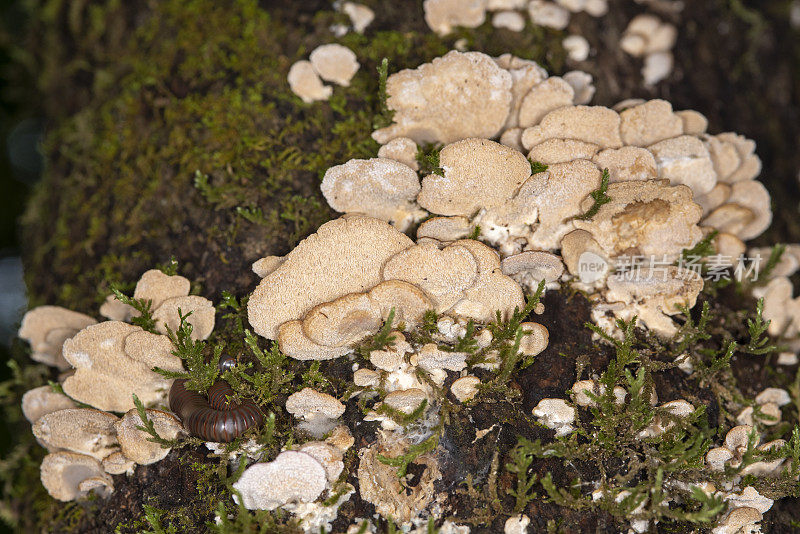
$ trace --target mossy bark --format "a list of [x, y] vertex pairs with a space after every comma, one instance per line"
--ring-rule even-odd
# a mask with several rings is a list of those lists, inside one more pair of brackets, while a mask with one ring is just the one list
[[[800, 121], [800, 40], [788, 24], [788, 1], [760, 2], [750, 9], [738, 0], [689, 1], [681, 14], [662, 13], [680, 27], [674, 74], [654, 89], [642, 88], [639, 62], [623, 54], [616, 44], [630, 17], [645, 9], [631, 2], [611, 1], [611, 13], [597, 20], [585, 14], [574, 15], [567, 32], [528, 28], [523, 34], [492, 29], [490, 24], [443, 38], [431, 34], [422, 18], [421, 1], [362, 2], [375, 8], [377, 17], [364, 36], [351, 33], [338, 41], [357, 51], [362, 70], [348, 88], [336, 87], [331, 101], [306, 105], [290, 92], [285, 78], [290, 65], [318, 45], [333, 41], [329, 25], [344, 20], [323, 1], [202, 0], [147, 2], [32, 2], [27, 65], [35, 70], [47, 120], [46, 170], [22, 220], [24, 262], [31, 304], [56, 304], [93, 315], [113, 284], [129, 290], [144, 270], [177, 259], [181, 274], [196, 282], [193, 291], [218, 301], [224, 290], [245, 297], [258, 280], [249, 267], [259, 257], [283, 254], [334, 214], [319, 194], [319, 181], [326, 168], [353, 158], [375, 156], [378, 147], [369, 137], [379, 107], [376, 69], [383, 57], [390, 58], [390, 73], [428, 61], [452, 48], [456, 39], [466, 38], [469, 48], [497, 55], [507, 52], [535, 60], [555, 74], [578, 67], [595, 75], [597, 104], [610, 105], [627, 97], [666, 98], [678, 109], [695, 109], [709, 117], [711, 132], [734, 131], [755, 139], [765, 167], [761, 178], [774, 197], [776, 220], [758, 244], [800, 240], [797, 215]], [[109, 503], [57, 504], [43, 493], [36, 471], [42, 452], [29, 440], [20, 457], [9, 514], [27, 531], [132, 531], [145, 528], [144, 505], [152, 504], [187, 530], [200, 529], [215, 516], [214, 495], [224, 487], [212, 475], [216, 466], [198, 454], [189, 458], [172, 455], [158, 465], [138, 469], [133, 478], [115, 477], [117, 492]], [[547, 304], [552, 347], [515, 385], [525, 392], [522, 404], [506, 410], [508, 427], [497, 444], [502, 454], [513, 446], [525, 426], [514, 421], [544, 396], [562, 396], [574, 379], [575, 358], [591, 354], [591, 365], [601, 370], [609, 355], [595, 351], [587, 335], [574, 335], [587, 317], [586, 302], [551, 298]], [[533, 510], [542, 526], [564, 514], [569, 528], [610, 532], [618, 528], [610, 515], [581, 515], [538, 503]], [[597, 55], [577, 66], [567, 64], [560, 42], [568, 32], [586, 36]], [[797, 500], [785, 499], [767, 517], [778, 533], [800, 509]], [[758, 391], [752, 376], [766, 377], [770, 370], [756, 361], [736, 366], [749, 390]], [[492, 451], [472, 451], [475, 475], [485, 476]], [[344, 506], [343, 517], [356, 518], [373, 513], [364, 502]], [[686, 392], [678, 374], [663, 380], [669, 398]], [[469, 431], [455, 422], [449, 440], [466, 445]], [[715, 302], [726, 313], [744, 308], [743, 302]], [[485, 427], [504, 410], [483, 412]], [[486, 531], [496, 533], [500, 519], [490, 520]], [[463, 513], [475, 503], [466, 497], [460, 500]], [[555, 468], [552, 462], [540, 466], [541, 472]]]

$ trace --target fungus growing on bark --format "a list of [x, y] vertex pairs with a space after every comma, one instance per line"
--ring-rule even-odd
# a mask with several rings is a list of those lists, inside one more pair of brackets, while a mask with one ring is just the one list
[[17, 335], [30, 343], [32, 352], [30, 357], [35, 361], [64, 370], [69, 369], [70, 365], [64, 358], [62, 354], [63, 343], [82, 329], [96, 323], [95, 319], [83, 314], [55, 306], [40, 306], [30, 310], [24, 315]]
[[112, 414], [97, 410], [82, 408], [60, 410], [44, 415], [33, 424], [33, 434], [50, 450], [65, 450], [89, 456], [101, 460], [116, 450], [118, 443], [114, 426], [118, 418]]
[[650, 14], [643, 14], [637, 16], [629, 22], [620, 42], [622, 50], [635, 57], [644, 57], [645, 64], [642, 73], [646, 85], [654, 85], [669, 75], [672, 69], [673, 57], [671, 52], [677, 37], [677, 29], [671, 24], [662, 22], [658, 17]]
[[478, 386], [481, 380], [474, 376], [468, 375], [457, 379], [452, 383], [450, 388], [452, 393], [459, 402], [463, 403], [473, 399], [478, 392]]
[[580, 62], [584, 61], [588, 58], [590, 50], [590, 46], [586, 38], [580, 35], [571, 35], [562, 40], [562, 45], [568, 55], [569, 59], [576, 62]]
[[337, 420], [345, 411], [345, 406], [335, 398], [329, 395], [307, 387], [298, 392], [294, 393], [287, 398], [285, 407], [286, 411], [302, 421], [300, 427], [315, 436], [321, 436], [333, 428]]
[[423, 5], [425, 21], [431, 29], [438, 34], [443, 36], [451, 33], [455, 26], [474, 28], [481, 25], [485, 21], [486, 11], [486, 0], [424, 0]]
[[575, 430], [572, 424], [575, 420], [575, 409], [567, 404], [563, 399], [546, 398], [541, 400], [533, 410], [532, 413], [543, 424], [549, 428], [556, 430], [556, 436], [564, 436]]
[[69, 409], [78, 407], [72, 399], [61, 393], [55, 392], [51, 386], [47, 385], [32, 389], [23, 394], [22, 399], [21, 406], [23, 414], [28, 421], [33, 424], [43, 416], [57, 411]]
[[[125, 457], [141, 465], [147, 465], [155, 463], [166, 457], [172, 449], [168, 447], [162, 447], [160, 443], [150, 442], [151, 434], [138, 429], [143, 423], [137, 410], [133, 408], [120, 419], [114, 422], [114, 426], [121, 450]], [[169, 413], [148, 408], [145, 412], [148, 419], [153, 422], [155, 431], [163, 440], [174, 440], [184, 429], [176, 417]]]
[[313, 68], [323, 80], [335, 83], [342, 86], [349, 86], [351, 80], [360, 67], [355, 54], [348, 48], [339, 44], [334, 43], [319, 46], [312, 51], [309, 57], [310, 62]]
[[407, 69], [389, 76], [386, 86], [388, 108], [394, 112], [394, 124], [373, 133], [373, 138], [382, 145], [397, 137], [409, 137], [417, 143], [436, 142], [448, 143], [469, 137], [492, 137], [498, 134], [505, 122], [510, 110], [512, 78], [508, 72], [500, 67], [489, 57], [481, 53], [452, 51], [447, 54], [415, 69]]
[[311, 502], [318, 498], [327, 485], [327, 477], [325, 469], [322, 464], [309, 454], [298, 451], [283, 451], [272, 462], [253, 464], [247, 468], [237, 482], [233, 483], [233, 488], [238, 491], [243, 506], [248, 509], [272, 510], [292, 502]]
[[329, 205], [338, 211], [349, 213], [360, 213], [387, 221], [401, 231], [405, 231], [409, 226], [427, 214], [416, 203], [416, 198], [420, 190], [419, 178], [414, 170], [405, 164], [391, 159], [373, 158], [368, 160], [351, 160], [344, 164], [329, 168], [326, 172], [321, 185], [322, 192]]
[[86, 496], [89, 492], [93, 492], [101, 497], [107, 497], [113, 492], [114, 486], [111, 477], [105, 473], [99, 461], [93, 457], [72, 452], [61, 451], [49, 454], [43, 459], [40, 470], [42, 484], [52, 497], [61, 501], [71, 501]]
[[165, 400], [171, 381], [152, 371], [154, 367], [174, 372], [184, 371], [181, 359], [172, 354], [173, 347], [167, 336], [149, 333], [136, 326], [116, 321], [108, 321], [85, 328], [64, 344], [64, 358], [75, 367], [75, 373], [64, 380], [63, 387], [65, 393], [74, 399], [104, 411], [126, 412], [135, 407], [131, 395], [136, 394], [146, 406]]
[[[212, 302], [204, 297], [190, 295], [190, 281], [184, 277], [176, 275], [168, 275], [157, 269], [151, 269], [142, 274], [134, 290], [133, 299], [138, 300], [149, 301], [151, 314], [156, 324], [156, 330], [162, 334], [167, 334], [168, 330], [177, 331], [180, 325], [180, 314], [187, 316], [186, 321], [192, 325], [192, 340], [206, 339], [213, 330], [215, 319], [215, 310]], [[139, 316], [139, 312], [128, 305], [120, 302], [111, 295], [100, 309], [100, 314], [114, 321], [128, 321], [133, 317]]]
[[381, 146], [378, 152], [378, 157], [393, 160], [403, 164], [415, 171], [419, 171], [419, 164], [416, 158], [418, 150], [418, 146], [412, 139], [405, 137], [396, 137], [387, 143]]
[[320, 77], [315, 70], [310, 61], [302, 60], [293, 64], [288, 73], [288, 82], [292, 91], [306, 103], [313, 103], [314, 101], [327, 100], [332, 94], [334, 88], [324, 85]]
[[528, 5], [528, 13], [533, 24], [538, 26], [542, 26], [559, 30], [565, 29], [569, 22], [570, 15], [568, 10], [555, 3], [545, 0], [531, 0]]

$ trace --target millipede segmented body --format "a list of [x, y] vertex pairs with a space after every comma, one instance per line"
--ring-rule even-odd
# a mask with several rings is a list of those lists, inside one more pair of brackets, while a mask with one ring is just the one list
[[[181, 420], [184, 426], [191, 434], [207, 441], [222, 442], [230, 442], [250, 428], [258, 426], [263, 423], [263, 416], [259, 408], [253, 401], [248, 400], [238, 403], [232, 400], [234, 393], [229, 384], [223, 380], [218, 380], [208, 389], [208, 399], [196, 392], [185, 389], [186, 379], [175, 379], [169, 394], [169, 407]], [[224, 369], [229, 359], [220, 362], [220, 367]]]

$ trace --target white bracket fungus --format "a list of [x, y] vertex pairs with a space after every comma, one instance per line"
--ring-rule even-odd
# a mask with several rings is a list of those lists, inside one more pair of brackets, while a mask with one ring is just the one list
[[418, 143], [435, 142], [448, 143], [468, 137], [492, 137], [498, 134], [505, 122], [510, 109], [512, 78], [508, 72], [498, 66], [493, 59], [481, 53], [452, 51], [447, 54], [413, 70], [407, 69], [391, 75], [388, 79], [386, 87], [388, 108], [394, 111], [394, 124], [373, 133], [373, 138], [383, 144], [397, 137], [408, 137]]
[[677, 37], [677, 29], [671, 24], [662, 22], [658, 17], [650, 14], [643, 14], [637, 16], [629, 22], [620, 42], [622, 50], [635, 57], [645, 57], [645, 63], [642, 72], [646, 85], [654, 85], [668, 76], [672, 69], [673, 57], [671, 52]]
[[89, 456], [101, 460], [116, 450], [118, 445], [114, 424], [119, 419], [112, 414], [97, 410], [84, 408], [74, 408], [61, 410], [47, 414], [38, 419], [33, 426], [33, 434], [50, 450], [65, 450]]
[[362, 4], [347, 1], [341, 4], [341, 11], [345, 13], [350, 19], [354, 30], [358, 33], [363, 33], [365, 29], [369, 26], [374, 19], [375, 15], [373, 10]]
[[332, 94], [333, 88], [324, 84], [309, 60], [300, 60], [293, 64], [288, 73], [287, 79], [292, 91], [306, 103], [310, 103], [321, 100], [327, 100]]
[[49, 454], [43, 459], [40, 470], [42, 484], [52, 497], [61, 501], [71, 501], [84, 496], [91, 491], [103, 497], [109, 496], [114, 488], [112, 478], [105, 473], [99, 461], [91, 456], [63, 451]]
[[184, 371], [181, 359], [172, 354], [173, 347], [167, 336], [149, 333], [136, 326], [116, 321], [107, 321], [86, 328], [64, 343], [64, 356], [75, 368], [75, 373], [64, 380], [63, 387], [65, 393], [74, 399], [104, 411], [126, 412], [134, 407], [132, 395], [136, 394], [145, 405], [163, 402], [172, 382], [151, 370], [156, 367], [175, 372]]
[[457, 379], [452, 383], [450, 388], [452, 393], [459, 402], [463, 403], [468, 401], [475, 397], [478, 392], [477, 386], [480, 384], [480, 380], [476, 376], [467, 375]]
[[442, 36], [446, 35], [452, 32], [454, 26], [473, 28], [480, 26], [485, 21], [486, 11], [486, 0], [424, 0], [423, 5], [425, 21], [432, 30]]
[[64, 341], [76, 334], [80, 330], [97, 322], [92, 317], [56, 306], [40, 306], [27, 311], [23, 318], [17, 335], [30, 343], [32, 351], [31, 358], [35, 361], [64, 370], [69, 369], [70, 365], [63, 357], [62, 348]]
[[575, 430], [572, 424], [575, 420], [575, 409], [562, 399], [546, 398], [541, 400], [533, 410], [532, 413], [541, 423], [549, 428], [556, 430], [556, 436], [564, 436]]
[[570, 60], [577, 62], [585, 61], [588, 58], [590, 50], [590, 46], [586, 38], [580, 35], [571, 35], [562, 40], [562, 45], [566, 52]]
[[300, 427], [315, 436], [321, 436], [333, 428], [337, 419], [344, 413], [345, 407], [340, 401], [330, 395], [306, 387], [300, 391], [292, 394], [287, 398], [285, 406], [287, 412], [302, 420]]
[[274, 461], [267, 463], [256, 463], [247, 468], [237, 482], [233, 484], [233, 488], [238, 491], [243, 505], [248, 509], [272, 510], [292, 502], [311, 502], [318, 498], [327, 485], [326, 471], [322, 464], [309, 454], [298, 451], [284, 451], [277, 456]]
[[349, 86], [351, 80], [360, 67], [354, 52], [342, 45], [333, 43], [319, 46], [312, 51], [309, 57], [311, 65], [323, 80], [332, 82], [342, 86]]
[[420, 190], [420, 183], [416, 172], [406, 164], [391, 159], [374, 158], [366, 160], [351, 160], [344, 164], [332, 167], [327, 170], [322, 181], [321, 190], [329, 205], [339, 212], [351, 213], [356, 212], [387, 221], [401, 231], [407, 230], [409, 226], [425, 216], [426, 212], [416, 204], [416, 198]]
[[[114, 426], [121, 450], [125, 457], [141, 465], [147, 465], [155, 463], [166, 457], [172, 448], [164, 448], [161, 444], [150, 441], [151, 437], [148, 433], [138, 429], [144, 424], [135, 408], [125, 414], [122, 418], [115, 422]], [[149, 420], [153, 422], [156, 433], [162, 438], [168, 440], [175, 439], [183, 430], [180, 421], [172, 414], [158, 410], [149, 409], [144, 411]]]
[[22, 412], [26, 419], [32, 424], [39, 420], [42, 416], [59, 411], [77, 407], [76, 403], [71, 399], [62, 393], [55, 392], [51, 386], [45, 385], [29, 390], [22, 396], [21, 403]]
[[[190, 281], [184, 277], [176, 275], [168, 275], [157, 269], [152, 269], [145, 272], [137, 283], [133, 295], [133, 299], [150, 301], [152, 314], [158, 333], [167, 334], [167, 328], [175, 332], [180, 325], [179, 310], [182, 315], [190, 314], [186, 320], [192, 325], [192, 339], [206, 339], [213, 330], [215, 322], [215, 310], [212, 301], [199, 296], [190, 296]], [[112, 294], [100, 308], [100, 314], [114, 321], [129, 321], [131, 317], [137, 316], [138, 312], [131, 307], [120, 302]]]

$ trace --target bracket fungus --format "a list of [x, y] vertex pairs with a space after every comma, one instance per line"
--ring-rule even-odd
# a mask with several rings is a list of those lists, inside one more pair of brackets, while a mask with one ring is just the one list
[[56, 306], [40, 306], [27, 311], [23, 318], [17, 336], [29, 342], [32, 350], [31, 358], [35, 361], [56, 367], [63, 371], [70, 368], [70, 364], [64, 358], [62, 354], [63, 343], [82, 329], [97, 322], [94, 318], [80, 313]]
[[302, 421], [300, 427], [315, 436], [321, 436], [333, 428], [337, 419], [345, 413], [345, 407], [339, 400], [329, 395], [307, 387], [287, 397], [285, 407], [287, 411]]
[[61, 393], [54, 391], [51, 386], [45, 385], [27, 391], [22, 397], [21, 406], [23, 414], [28, 421], [33, 424], [43, 416], [51, 413], [66, 409], [77, 408], [77, 404], [72, 399]]
[[310, 61], [302, 60], [293, 64], [288, 73], [287, 79], [290, 86], [291, 90], [307, 104], [322, 100], [327, 100], [332, 94], [333, 88], [323, 83], [319, 75], [315, 70]]
[[417, 143], [438, 142], [447, 143], [468, 137], [492, 137], [498, 134], [504, 124], [510, 109], [512, 80], [510, 74], [496, 64], [493, 59], [481, 53], [452, 51], [445, 55], [415, 69], [407, 69], [391, 75], [386, 82], [387, 107], [394, 112], [394, 124], [373, 133], [373, 138], [382, 145], [397, 137], [409, 137]]
[[118, 443], [114, 425], [119, 419], [112, 414], [97, 410], [85, 408], [74, 408], [61, 410], [44, 415], [33, 424], [33, 433], [49, 450], [65, 450], [93, 457], [99, 461], [106, 457], [117, 449]]
[[[142, 465], [147, 465], [155, 463], [165, 458], [171, 449], [149, 440], [152, 436], [136, 427], [141, 427], [143, 423], [137, 410], [132, 409], [114, 423], [117, 438], [124, 456], [135, 463]], [[174, 440], [179, 434], [183, 432], [183, 428], [177, 418], [171, 414], [160, 410], [148, 409], [144, 411], [148, 419], [153, 422], [155, 431], [163, 440]]]
[[575, 409], [562, 399], [546, 398], [540, 401], [532, 411], [533, 414], [541, 423], [549, 428], [556, 430], [556, 436], [564, 436], [572, 432], [575, 428], [572, 424], [575, 420]]
[[293, 502], [310, 502], [316, 500], [326, 487], [327, 481], [326, 471], [322, 464], [309, 454], [298, 451], [283, 451], [270, 463], [257, 463], [248, 467], [232, 487], [239, 492], [242, 505], [248, 509], [272, 510], [280, 506]]
[[[186, 319], [192, 326], [192, 339], [206, 339], [213, 331], [215, 320], [215, 310], [212, 302], [204, 297], [190, 295], [190, 280], [178, 275], [168, 275], [157, 269], [151, 269], [142, 274], [134, 290], [133, 299], [138, 300], [149, 301], [152, 316], [156, 323], [156, 330], [162, 334], [167, 334], [168, 330], [176, 331], [180, 325], [179, 311], [184, 316], [189, 314]], [[132, 317], [138, 316], [139, 312], [128, 305], [120, 302], [114, 296], [110, 296], [100, 309], [100, 314], [114, 321], [128, 321]]]
[[406, 164], [392, 159], [374, 158], [367, 160], [351, 160], [344, 164], [329, 168], [325, 173], [321, 187], [322, 192], [329, 205], [338, 211], [350, 213], [357, 212], [389, 222], [401, 231], [405, 231], [409, 226], [425, 216], [426, 212], [420, 209], [415, 200], [420, 190], [420, 183], [416, 172]]
[[110, 495], [114, 488], [112, 478], [106, 473], [98, 460], [90, 456], [69, 452], [62, 451], [49, 454], [43, 459], [41, 467], [41, 480], [44, 487], [52, 497], [61, 501], [71, 501], [93, 492], [103, 497]]
[[64, 380], [63, 387], [65, 393], [74, 399], [105, 411], [126, 412], [134, 407], [132, 395], [136, 394], [146, 406], [164, 400], [172, 382], [151, 370], [155, 367], [176, 372], [184, 371], [181, 359], [172, 354], [173, 346], [166, 336], [149, 333], [136, 326], [116, 321], [108, 321], [85, 328], [64, 344], [64, 356], [75, 368], [75, 373]]
[[424, 0], [423, 5], [425, 21], [432, 30], [438, 34], [443, 36], [452, 32], [454, 25], [468, 28], [474, 28], [484, 23], [486, 15], [486, 0]]
[[310, 62], [313, 68], [323, 80], [332, 82], [342, 86], [349, 86], [351, 80], [360, 67], [355, 54], [348, 48], [339, 44], [332, 43], [319, 46], [312, 51], [309, 57]]
[[677, 36], [677, 29], [671, 24], [663, 22], [657, 17], [651, 14], [642, 14], [633, 18], [629, 23], [620, 42], [620, 48], [627, 53], [635, 57], [644, 57], [644, 66], [642, 70], [645, 85], [651, 86], [666, 78], [672, 70], [673, 58], [671, 51], [675, 44]]

